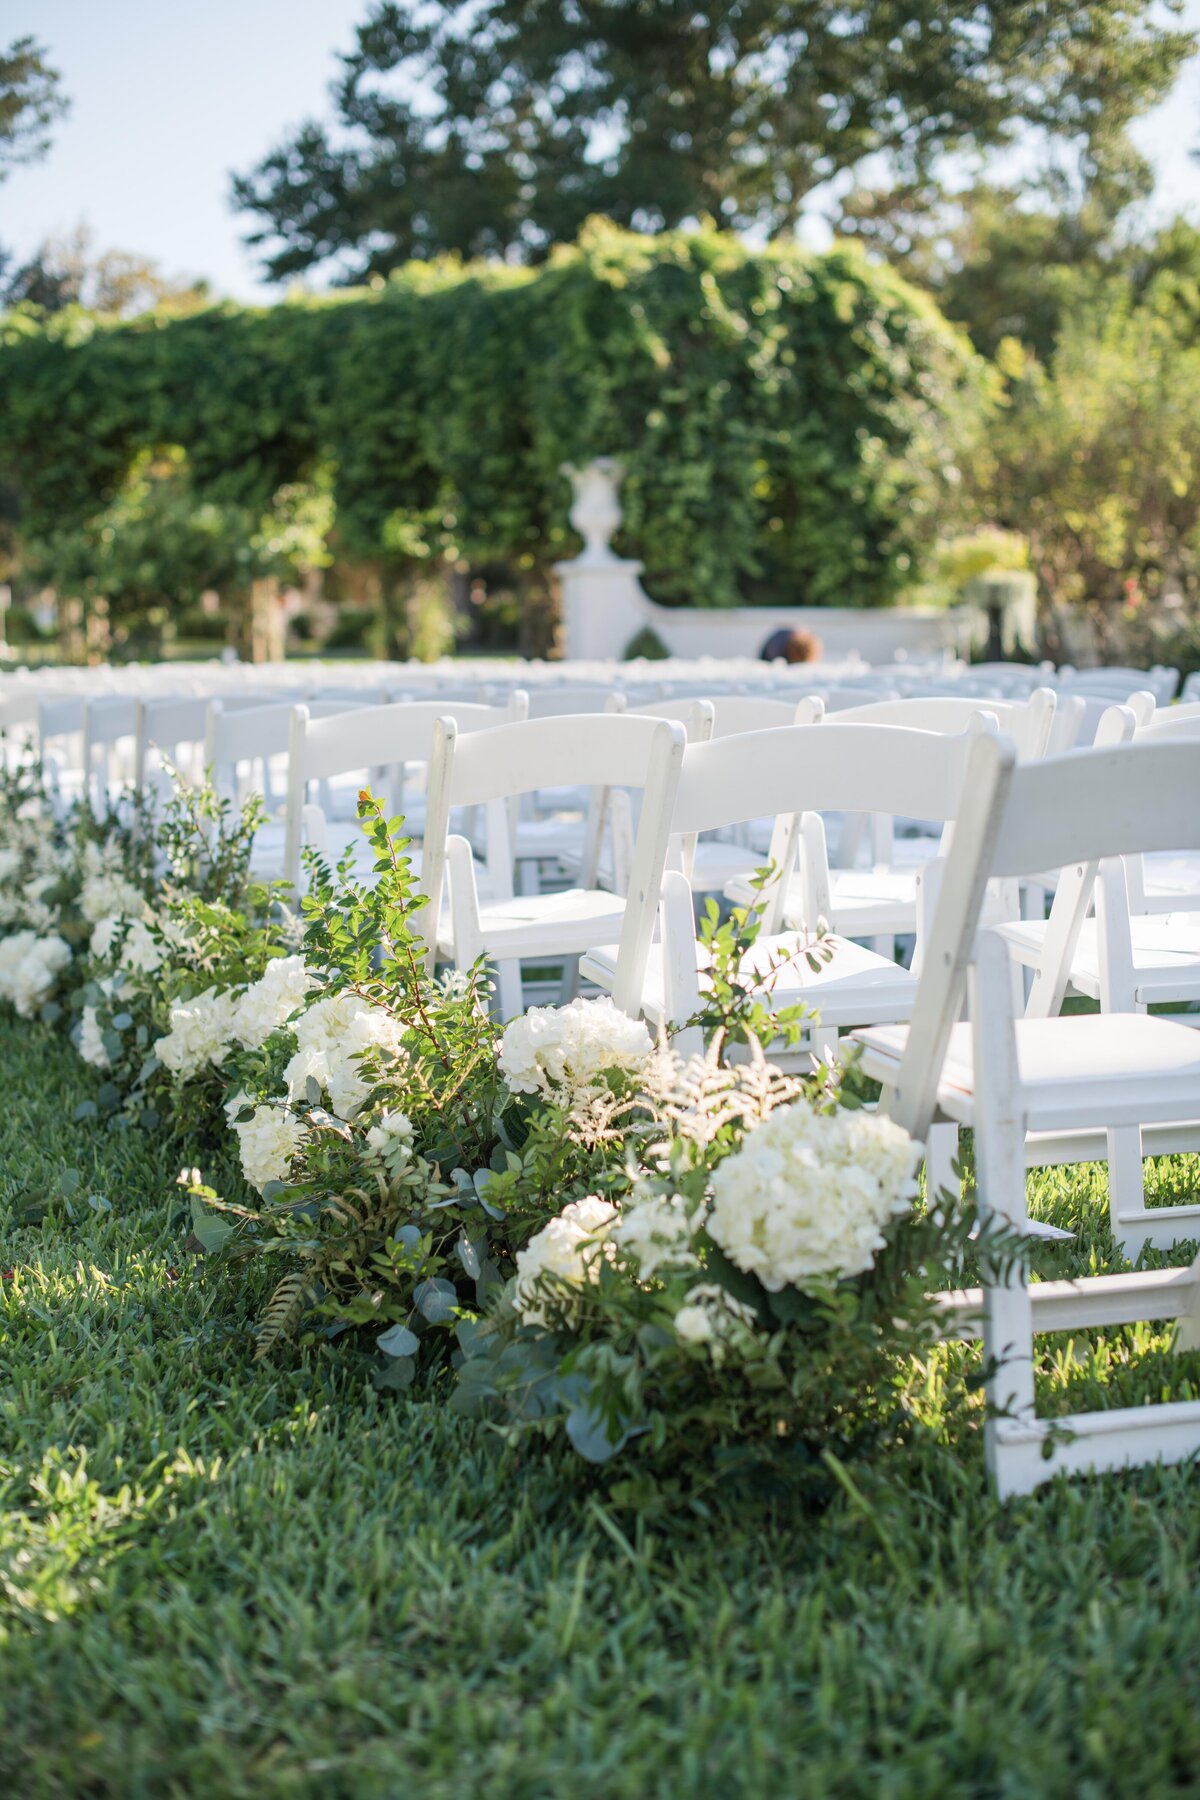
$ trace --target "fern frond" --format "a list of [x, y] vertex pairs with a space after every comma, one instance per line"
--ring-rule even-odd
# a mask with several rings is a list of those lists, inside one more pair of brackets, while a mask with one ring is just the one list
[[276, 1287], [264, 1311], [258, 1330], [258, 1339], [254, 1361], [261, 1361], [269, 1357], [282, 1341], [294, 1334], [309, 1295], [309, 1283], [305, 1271], [293, 1271], [284, 1277]]

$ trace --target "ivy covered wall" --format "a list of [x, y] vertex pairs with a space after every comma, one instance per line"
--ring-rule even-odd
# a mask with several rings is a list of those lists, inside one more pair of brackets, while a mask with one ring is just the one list
[[16, 491], [19, 536], [42, 542], [85, 527], [116, 500], [148, 453], [182, 449], [195, 501], [268, 517], [280, 491], [308, 482], [332, 497], [331, 550], [340, 559], [414, 572], [444, 560], [503, 566], [536, 580], [574, 547], [562, 464], [610, 453], [625, 462], [625, 524], [616, 548], [645, 562], [645, 584], [656, 599], [711, 606], [750, 601], [868, 605], [889, 603], [910, 584], [955, 498], [960, 447], [976, 423], [986, 387], [983, 366], [925, 297], [846, 246], [818, 255], [778, 243], [758, 252], [715, 230], [640, 237], [598, 221], [537, 269], [412, 263], [372, 289], [288, 300], [265, 310], [226, 305], [180, 317], [154, 313], [120, 325], [72, 311], [48, 320], [10, 313], [0, 329], [0, 479]]

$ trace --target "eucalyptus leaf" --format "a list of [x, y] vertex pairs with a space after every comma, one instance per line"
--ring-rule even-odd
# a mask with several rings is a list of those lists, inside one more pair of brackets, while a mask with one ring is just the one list
[[476, 1246], [468, 1239], [460, 1236], [456, 1244], [456, 1251], [465, 1272], [472, 1279], [478, 1279], [482, 1266], [479, 1252]]
[[629, 1430], [622, 1430], [615, 1439], [610, 1437], [607, 1422], [595, 1415], [585, 1403], [575, 1406], [567, 1416], [565, 1429], [568, 1437], [576, 1451], [586, 1460], [594, 1464], [605, 1464], [622, 1449], [632, 1434]]
[[214, 1254], [220, 1251], [234, 1231], [234, 1224], [230, 1219], [209, 1209], [198, 1196], [193, 1195], [191, 1202], [192, 1224], [193, 1233], [207, 1254]]
[[431, 1278], [417, 1284], [413, 1291], [413, 1298], [420, 1313], [431, 1323], [442, 1323], [450, 1319], [459, 1306], [457, 1290], [451, 1283], [441, 1278]]
[[413, 1331], [401, 1323], [396, 1323], [377, 1337], [377, 1347], [390, 1357], [414, 1357], [419, 1349], [419, 1340]]

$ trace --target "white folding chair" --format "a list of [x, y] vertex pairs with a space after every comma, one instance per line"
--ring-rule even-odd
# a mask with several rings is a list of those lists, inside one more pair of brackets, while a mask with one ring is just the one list
[[[88, 698], [83, 702], [83, 776], [85, 793], [97, 814], [107, 814], [112, 810], [113, 788], [119, 777], [116, 752], [124, 744], [128, 753], [135, 751], [138, 725], [138, 699], [131, 694]], [[134, 759], [130, 753], [125, 762], [131, 780], [135, 776]]]
[[[762, 926], [742, 972], [762, 980], [765, 1000], [777, 1010], [801, 1003], [817, 1013], [806, 1035], [805, 1051], [828, 1052], [841, 1031], [868, 1020], [907, 1020], [918, 985], [915, 974], [867, 948], [833, 935], [824, 940], [830, 958], [811, 968], [806, 955], [811, 935], [780, 930], [781, 904], [795, 858], [801, 818], [807, 811], [879, 808], [951, 820], [970, 802], [970, 769], [975, 733], [944, 735], [884, 726], [848, 726], [836, 733], [802, 724], [687, 746], [670, 825], [674, 840], [735, 823], [765, 806], [777, 819], [770, 855], [774, 878], [757, 898]], [[677, 866], [662, 881], [662, 956], [637, 965], [619, 959], [651, 939], [644, 927], [621, 944], [594, 948], [581, 962], [581, 973], [612, 993], [625, 1010], [642, 1013], [652, 1024], [682, 1025], [699, 1009], [708, 978], [708, 953], [696, 938], [692, 894], [685, 875]], [[658, 895], [650, 891], [629, 902], [653, 915]]]
[[[465, 970], [483, 956], [496, 966], [500, 1012], [508, 1018], [523, 1010], [520, 962], [533, 958], [553, 963], [570, 963], [588, 949], [622, 934], [626, 900], [594, 885], [600, 847], [596, 832], [587, 848], [579, 887], [553, 893], [514, 896], [504, 844], [511, 841], [511, 801], [544, 785], [549, 770], [560, 781], [588, 790], [610, 787], [654, 791], [656, 804], [642, 807], [628, 892], [637, 897], [662, 866], [653, 856], [657, 845], [665, 852], [673, 785], [684, 743], [683, 727], [665, 720], [599, 713], [569, 717], [555, 716], [499, 727], [485, 734], [460, 735], [452, 718], [436, 725], [429, 771], [424, 886], [429, 902], [424, 924], [430, 952]], [[455, 807], [486, 807], [496, 892], [492, 899], [479, 895], [470, 842], [449, 832], [450, 814]], [[450, 907], [443, 917], [440, 903], [448, 874]]]
[[[995, 931], [976, 932], [988, 879], [1018, 879], [1056, 862], [1094, 870], [1107, 858], [1171, 848], [1183, 839], [1200, 848], [1200, 745], [1191, 741], [1107, 747], [1016, 767], [1011, 740], [979, 738], [971, 808], [963, 813], [944, 866], [931, 933], [938, 952], [927, 959], [910, 1026], [876, 1027], [856, 1033], [866, 1072], [883, 1082], [882, 1108], [920, 1139], [937, 1116], [974, 1128], [979, 1204], [1020, 1232], [1028, 1229], [1025, 1144], [1029, 1132], [1060, 1133], [1082, 1128], [1109, 1133], [1200, 1115], [1200, 1036], [1167, 1019], [1139, 1014], [1014, 1019], [1009, 952]], [[987, 1426], [989, 1464], [1001, 1495], [1028, 1491], [1060, 1471], [1097, 1471], [1157, 1459], [1176, 1461], [1200, 1450], [1200, 1401], [1117, 1409], [1051, 1421], [1037, 1416], [1034, 1388], [1034, 1331], [1200, 1315], [1200, 1285], [1193, 1267], [1033, 1285], [1017, 1274], [986, 1272], [982, 1294], [947, 1296], [948, 1320], [982, 1308], [989, 1397], [996, 1409]], [[1114, 1217], [1117, 1234], [1153, 1239], [1155, 1214]], [[1173, 1215], [1175, 1238], [1200, 1226], [1200, 1206], [1159, 1210], [1159, 1221]], [[969, 963], [971, 1023], [959, 1023]]]
[[[843, 824], [837, 862], [830, 859], [824, 822], [812, 813], [803, 822], [798, 872], [783, 899], [783, 918], [798, 929], [813, 930], [819, 917], [838, 935], [867, 941], [879, 955], [894, 956], [895, 938], [916, 933], [919, 868], [939, 853], [937, 838], [896, 839], [894, 818], [883, 812], [852, 814]], [[1023, 702], [940, 696], [881, 701], [826, 717], [823, 729], [839, 731], [853, 725], [881, 725], [952, 734], [974, 729], [988, 721], [1015, 736], [1021, 756], [1043, 756], [1055, 711], [1055, 696], [1043, 688]], [[726, 896], [740, 904], [749, 904], [754, 891], [744, 875], [726, 886]], [[859, 847], [869, 840], [872, 854], [870, 867], [857, 867]]]
[[[435, 723], [445, 715], [445, 702], [439, 699], [359, 708], [317, 718], [311, 708], [302, 705], [292, 708], [289, 727], [287, 807], [283, 878], [299, 891], [303, 839], [325, 854], [329, 852], [329, 821], [324, 807], [309, 802], [310, 788], [356, 772], [371, 771], [370, 779], [389, 816], [404, 812], [404, 786], [411, 766], [428, 764]], [[524, 692], [516, 689], [504, 706], [455, 705], [453, 715], [462, 733], [475, 733], [521, 719], [526, 701]], [[420, 870], [420, 857], [415, 850], [407, 853], [415, 874]], [[364, 841], [356, 818], [350, 841]], [[488, 877], [495, 879], [489, 858]]]

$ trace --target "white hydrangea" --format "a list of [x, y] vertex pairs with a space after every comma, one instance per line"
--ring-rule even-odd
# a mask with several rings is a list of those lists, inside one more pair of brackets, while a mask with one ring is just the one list
[[534, 1007], [505, 1027], [498, 1063], [511, 1092], [566, 1097], [593, 1088], [605, 1072], [614, 1068], [635, 1074], [644, 1066], [653, 1049], [650, 1034], [644, 1023], [627, 1017], [608, 996], [597, 999], [577, 998], [564, 1007]]
[[[581, 1290], [598, 1279], [602, 1260], [613, 1260], [615, 1248], [608, 1231], [617, 1215], [613, 1205], [597, 1196], [588, 1196], [569, 1204], [539, 1232], [516, 1255], [517, 1278], [513, 1293], [514, 1302], [525, 1324], [548, 1325], [547, 1306], [557, 1321], [569, 1322], [572, 1310], [569, 1289]], [[555, 1290], [569, 1290], [549, 1297], [543, 1283], [551, 1281]]]
[[95, 1008], [90, 1006], [83, 1009], [79, 1042], [79, 1052], [84, 1061], [99, 1069], [107, 1069], [110, 1065], [110, 1059], [104, 1043]]
[[298, 955], [272, 960], [260, 979], [246, 988], [237, 1003], [233, 1016], [232, 1035], [247, 1049], [256, 1049], [302, 1005], [313, 984], [313, 978], [308, 971], [303, 957]]
[[177, 1002], [171, 1006], [169, 1033], [156, 1041], [154, 1048], [160, 1062], [174, 1074], [179, 1081], [185, 1081], [200, 1073], [208, 1065], [220, 1067], [229, 1053], [232, 1017], [237, 997], [230, 992], [211, 988], [191, 999]]
[[42, 936], [31, 930], [22, 930], [0, 940], [0, 997], [8, 1000], [21, 1017], [32, 1017], [53, 992], [59, 976], [72, 959], [68, 944], [56, 935]]
[[146, 907], [141, 892], [120, 873], [103, 871], [85, 877], [80, 893], [79, 906], [84, 918], [93, 924], [104, 918], [138, 918]]
[[127, 936], [121, 950], [120, 961], [121, 967], [135, 973], [152, 974], [162, 966], [165, 953], [163, 947], [143, 920], [137, 919], [130, 925]]
[[686, 1202], [680, 1194], [664, 1195], [635, 1189], [615, 1228], [614, 1235], [623, 1253], [631, 1254], [636, 1260], [641, 1278], [650, 1279], [663, 1267], [678, 1270], [696, 1266], [699, 1260], [691, 1246], [696, 1223], [688, 1211]]
[[706, 1345], [714, 1362], [722, 1362], [730, 1341], [738, 1327], [752, 1329], [757, 1321], [753, 1308], [738, 1300], [719, 1284], [708, 1283], [695, 1286], [686, 1295], [684, 1305], [675, 1313], [674, 1324], [676, 1334], [683, 1343]]
[[308, 1133], [302, 1122], [279, 1106], [259, 1105], [248, 1119], [238, 1122], [235, 1113], [246, 1104], [244, 1095], [231, 1102], [227, 1110], [238, 1138], [241, 1163], [246, 1180], [261, 1193], [269, 1181], [288, 1181], [292, 1163], [307, 1141]]
[[403, 1025], [381, 1008], [371, 1006], [352, 993], [340, 993], [315, 1002], [292, 1026], [298, 1048], [285, 1070], [289, 1102], [306, 1102], [308, 1078], [313, 1078], [324, 1091], [336, 1116], [352, 1120], [368, 1097], [373, 1084], [365, 1077], [360, 1059], [363, 1053], [374, 1048], [395, 1055], [402, 1051]]
[[92, 955], [100, 959], [107, 959], [112, 953], [123, 928], [125, 921], [115, 916], [98, 919], [93, 926], [89, 942], [89, 948]]
[[19, 851], [9, 848], [0, 848], [0, 885], [6, 885], [14, 880], [20, 874], [22, 863], [22, 856]]
[[377, 1123], [367, 1131], [367, 1144], [373, 1152], [390, 1165], [394, 1165], [407, 1161], [411, 1151], [414, 1127], [407, 1115], [399, 1111], [386, 1111]]
[[756, 1276], [770, 1292], [860, 1274], [871, 1267], [890, 1220], [908, 1211], [917, 1189], [914, 1177], [920, 1149], [900, 1127], [884, 1116], [855, 1110], [821, 1114], [803, 1102], [777, 1110], [744, 1139], [740, 1149], [720, 1164], [713, 1177], [708, 1233], [737, 1267]]

